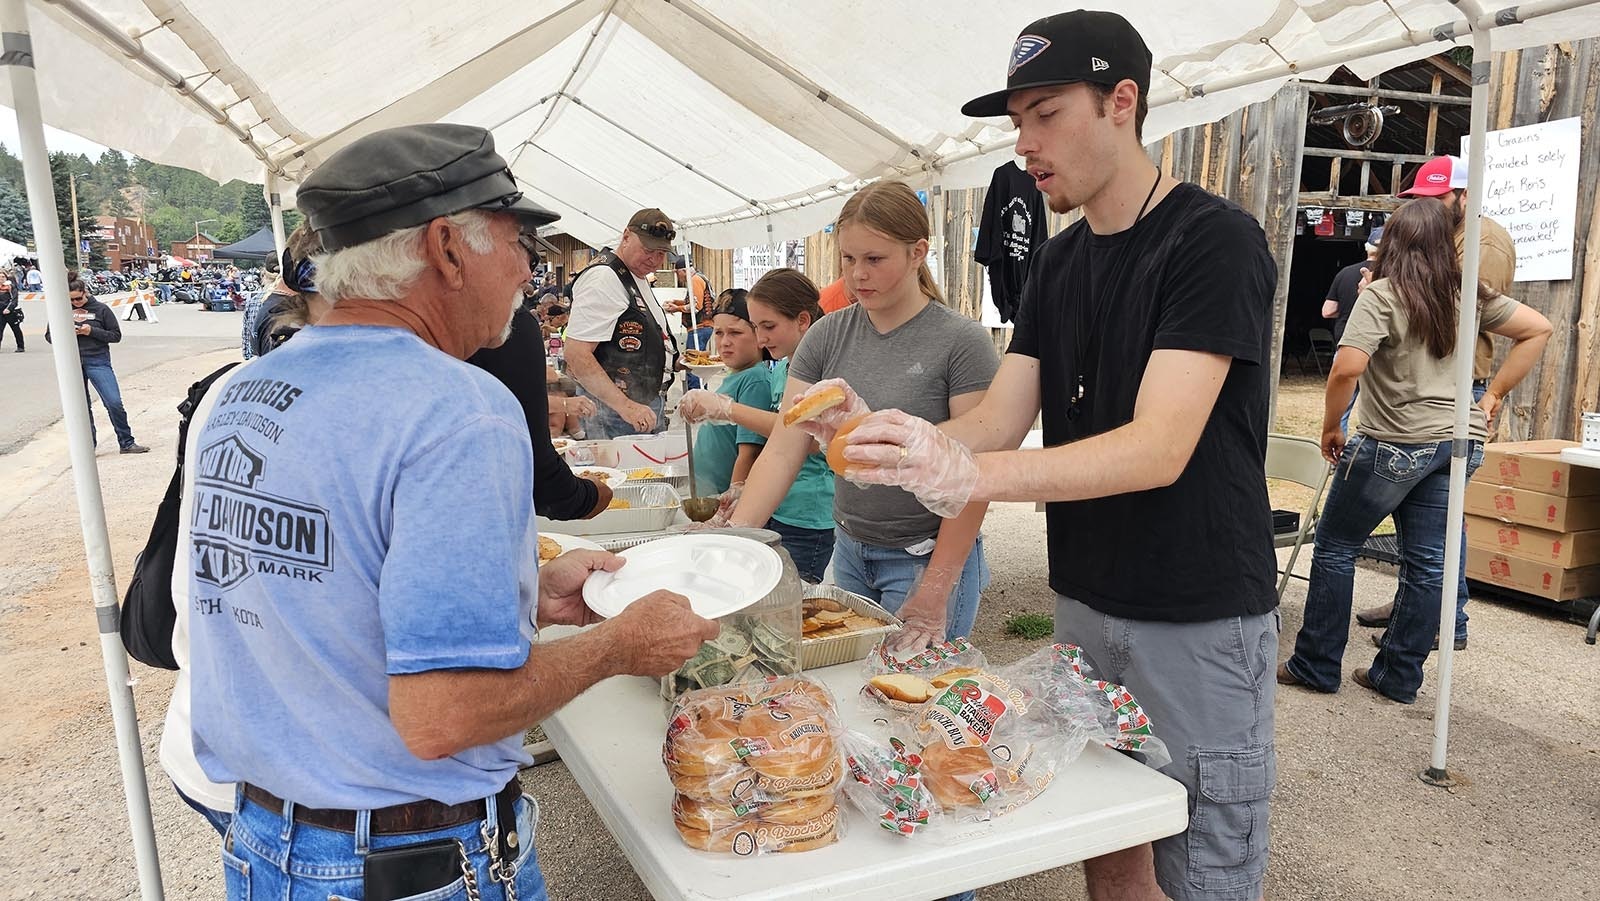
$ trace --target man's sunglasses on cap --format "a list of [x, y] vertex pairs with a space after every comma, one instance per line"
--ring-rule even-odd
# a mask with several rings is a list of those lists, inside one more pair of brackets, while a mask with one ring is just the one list
[[657, 239], [671, 241], [675, 239], [676, 233], [675, 229], [667, 224], [658, 222], [653, 224], [642, 224], [634, 227], [636, 231]]

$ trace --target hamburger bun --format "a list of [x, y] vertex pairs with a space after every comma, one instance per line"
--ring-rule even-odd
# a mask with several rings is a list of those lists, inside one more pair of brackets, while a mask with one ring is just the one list
[[869, 685], [890, 699], [910, 704], [920, 704], [930, 699], [935, 692], [934, 686], [927, 681], [917, 676], [901, 673], [894, 673], [875, 676], [869, 680]]
[[814, 818], [796, 823], [783, 823], [762, 819], [758, 832], [763, 850], [785, 852], [802, 852], [825, 846], [838, 840], [837, 826], [839, 819], [839, 810], [831, 804]]
[[756, 786], [763, 795], [774, 798], [791, 799], [809, 798], [830, 795], [838, 785], [844, 770], [836, 753], [828, 760], [827, 764], [810, 775], [787, 777], [757, 775]]
[[759, 813], [760, 820], [764, 823], [773, 823], [791, 825], [799, 825], [818, 819], [836, 807], [836, 800], [832, 794], [826, 794], [771, 803], [763, 807]]
[[852, 432], [866, 419], [866, 414], [847, 421], [839, 428], [829, 442], [826, 457], [828, 464], [834, 473], [840, 476], [846, 475], [846, 471], [850, 464], [844, 457], [844, 452], [847, 446], [845, 440], [848, 435]]
[[742, 856], [754, 855], [758, 847], [754, 828], [750, 826], [711, 831], [690, 828], [675, 821], [675, 826], [683, 839], [690, 847], [709, 852], [732, 853]]
[[844, 403], [847, 398], [842, 388], [831, 386], [799, 399], [783, 416], [783, 422], [786, 427], [792, 427], [802, 422], [809, 421], [816, 418], [826, 411], [834, 408]]
[[971, 790], [970, 786], [995, 770], [993, 764], [984, 748], [974, 746], [952, 749], [941, 740], [935, 740], [921, 751], [923, 783], [932, 793], [941, 806], [948, 809], [982, 805], [982, 799]]
[[809, 709], [817, 712], [834, 711], [834, 701], [828, 690], [820, 684], [796, 675], [776, 678], [765, 685], [760, 693], [760, 700], [763, 704], [775, 702], [783, 706], [786, 710]]
[[740, 812], [743, 808], [736, 808], [725, 803], [695, 798], [680, 794], [675, 795], [672, 806], [675, 822], [682, 828], [707, 832], [715, 832], [747, 825], [755, 819], [751, 811]]
[[757, 750], [745, 759], [745, 763], [762, 776], [779, 779], [790, 779], [814, 776], [836, 762], [836, 746], [822, 715], [800, 708], [788, 709], [782, 704], [768, 704], [750, 710], [739, 724], [739, 735], [756, 746]]
[[668, 775], [677, 793], [700, 800], [724, 804], [735, 803], [749, 803], [755, 795], [758, 784], [757, 774], [746, 766], [736, 770], [710, 775], [698, 775], [686, 774], [669, 768]]

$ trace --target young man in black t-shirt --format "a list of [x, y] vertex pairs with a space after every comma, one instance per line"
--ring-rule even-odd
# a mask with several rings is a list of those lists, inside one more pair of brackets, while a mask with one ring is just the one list
[[[1011, 346], [989, 392], [998, 400], [938, 428], [898, 411], [876, 413], [849, 436], [846, 458], [868, 466], [850, 474], [856, 481], [904, 486], [940, 515], [951, 515], [970, 501], [1047, 501], [1050, 583], [1057, 597], [1056, 639], [1081, 645], [1101, 678], [1125, 684], [1143, 704], [1173, 759], [1162, 771], [1186, 785], [1192, 814], [1185, 833], [1085, 862], [1090, 897], [1247, 901], [1261, 898], [1267, 857], [1268, 800], [1275, 781], [1273, 698], [1278, 633], [1273, 536], [1265, 479], [1272, 304], [1277, 274], [1260, 226], [1238, 206], [1159, 173], [1139, 144], [1152, 58], [1133, 26], [1114, 13], [1077, 11], [1037, 21], [1022, 32], [1013, 51], [1007, 88], [964, 106], [970, 116], [1009, 115], [1018, 128], [1017, 152], [1057, 213], [1081, 208], [1085, 217], [1045, 244], [1030, 270]], [[1045, 450], [1015, 451], [1042, 410]]]

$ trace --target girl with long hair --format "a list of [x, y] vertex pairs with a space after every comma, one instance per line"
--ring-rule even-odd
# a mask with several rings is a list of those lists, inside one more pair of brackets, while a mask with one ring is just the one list
[[[1482, 462], [1482, 445], [1500, 399], [1521, 381], [1541, 355], [1552, 328], [1540, 313], [1482, 286], [1470, 307], [1460, 303], [1461, 269], [1448, 210], [1436, 199], [1419, 199], [1402, 205], [1386, 224], [1370, 284], [1357, 299], [1329, 374], [1321, 448], [1335, 468], [1316, 536], [1305, 614], [1292, 656], [1278, 668], [1278, 682], [1331, 693], [1338, 689], [1351, 612], [1355, 556], [1370, 533], [1385, 517], [1393, 515], [1401, 553], [1400, 584], [1390, 621], [1371, 668], [1354, 670], [1353, 682], [1401, 703], [1413, 703], [1422, 681], [1422, 667], [1438, 635], [1446, 529], [1462, 527], [1447, 520], [1448, 477], [1455, 412], [1454, 358], [1458, 315], [1477, 315], [1481, 329], [1515, 341], [1483, 400], [1471, 410], [1468, 475]], [[1339, 421], [1359, 382], [1356, 431], [1347, 440]], [[1465, 592], [1464, 571], [1449, 576]]]
[[[762, 403], [741, 403], [723, 386], [716, 392], [701, 390], [687, 392], [677, 408], [689, 422], [729, 423], [743, 431], [769, 440], [775, 427], [788, 376], [788, 362], [809, 329], [823, 317], [818, 290], [806, 276], [791, 267], [769, 271], [756, 282], [744, 300], [758, 345], [776, 361], [771, 367], [771, 395]], [[791, 487], [764, 526], [778, 534], [804, 580], [820, 583], [832, 558], [835, 540], [833, 515], [834, 480], [823, 453], [813, 452], [807, 455]], [[744, 474], [740, 472], [734, 480], [713, 525], [725, 524], [728, 513], [742, 492]]]
[[[989, 333], [978, 323], [948, 309], [926, 263], [930, 234], [926, 211], [910, 187], [893, 181], [876, 183], [856, 193], [844, 204], [835, 226], [843, 275], [857, 303], [810, 326], [789, 362], [784, 409], [815, 384], [834, 379], [848, 389], [845, 408], [853, 412], [897, 408], [937, 424], [978, 406], [999, 365]], [[952, 520], [933, 515], [907, 491], [885, 486], [860, 486], [836, 477], [834, 498], [835, 542], [833, 559], [836, 584], [895, 611], [907, 625], [897, 637], [897, 647], [915, 647], [971, 632], [981, 591], [989, 579], [979, 531], [986, 505], [972, 505]], [[786, 427], [779, 421], [730, 518], [735, 526], [762, 526], [772, 516], [815, 448], [812, 437], [797, 427]]]

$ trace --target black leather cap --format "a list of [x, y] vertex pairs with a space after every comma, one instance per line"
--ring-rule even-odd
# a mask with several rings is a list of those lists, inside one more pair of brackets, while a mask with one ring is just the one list
[[491, 132], [476, 126], [437, 123], [389, 128], [363, 137], [335, 153], [301, 184], [296, 204], [319, 235], [326, 253], [362, 244], [394, 231], [427, 223], [433, 219], [473, 209], [515, 214], [530, 228], [556, 221], [560, 216], [524, 198], [503, 158], [495, 152]]

